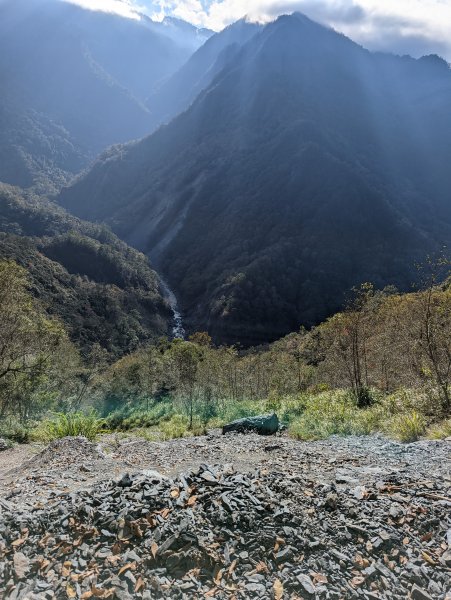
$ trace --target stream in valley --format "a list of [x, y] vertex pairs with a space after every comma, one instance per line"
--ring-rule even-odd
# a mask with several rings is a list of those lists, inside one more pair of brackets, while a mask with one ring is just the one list
[[173, 320], [171, 333], [173, 339], [178, 338], [185, 339], [186, 333], [183, 323], [182, 315], [179, 309], [178, 302], [175, 294], [164, 279], [160, 277], [161, 287], [163, 294], [169, 305], [173, 314]]

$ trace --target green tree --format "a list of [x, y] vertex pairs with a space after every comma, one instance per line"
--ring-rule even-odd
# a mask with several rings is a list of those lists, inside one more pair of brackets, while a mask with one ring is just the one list
[[[440, 393], [443, 408], [448, 414], [451, 409], [451, 280], [450, 271], [451, 261], [444, 253], [436, 259], [429, 259], [423, 268], [425, 272], [423, 292], [415, 296], [416, 302], [416, 309], [414, 313], [414, 328], [417, 334], [416, 339], [417, 346], [422, 355], [423, 361]], [[444, 279], [446, 280], [441, 289], [438, 284]]]
[[166, 356], [170, 370], [170, 374], [174, 381], [174, 386], [181, 397], [187, 409], [189, 416], [189, 427], [192, 428], [193, 424], [196, 385], [199, 363], [202, 357], [202, 350], [196, 343], [176, 339], [172, 344]]
[[13, 414], [23, 421], [29, 417], [35, 407], [33, 403], [39, 390], [45, 385], [47, 376], [51, 371], [60, 350], [68, 341], [63, 328], [59, 322], [48, 318], [45, 312], [33, 298], [27, 288], [27, 272], [12, 261], [2, 260], [0, 264], [0, 416], [4, 417], [8, 413]]

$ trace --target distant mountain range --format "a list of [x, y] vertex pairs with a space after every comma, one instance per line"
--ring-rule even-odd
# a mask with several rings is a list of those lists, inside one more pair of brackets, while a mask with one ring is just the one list
[[370, 53], [347, 38], [298, 14], [282, 17], [263, 28], [240, 24], [243, 34], [233, 46], [221, 43], [219, 36], [234, 36], [235, 28], [212, 37], [161, 89], [166, 99], [173, 95], [176, 109], [169, 102], [168, 119], [174, 110], [186, 111], [145, 139], [107, 152], [59, 198], [64, 206], [84, 218], [108, 222], [120, 236], [151, 255], [176, 291], [191, 328], [209, 330], [217, 340], [256, 343], [275, 338], [302, 325], [312, 325], [341, 307], [346, 291], [367, 279], [379, 286], [394, 284], [406, 289], [415, 277], [414, 263], [442, 243], [451, 242], [451, 111], [451, 69], [436, 55], [419, 59]]
[[37, 186], [41, 190], [48, 191], [66, 181], [109, 145], [140, 137], [153, 131], [154, 121], [145, 103], [157, 85], [176, 71], [213, 32], [200, 29], [177, 19], [166, 19], [159, 24], [144, 16], [137, 20], [103, 12], [87, 10], [59, 0], [1, 0], [0, 5], [0, 86], [2, 91], [0, 102], [0, 180], [24, 187]]
[[[144, 15], [132, 20], [54, 0], [0, 0], [0, 180], [29, 190], [3, 186], [0, 191], [0, 253], [30, 267], [36, 291], [69, 324], [81, 345], [91, 344], [97, 330], [106, 329], [102, 344], [118, 355], [168, 329], [169, 311], [161, 296], [157, 275], [145, 264], [145, 260], [101, 226], [78, 221], [41, 196], [59, 193], [58, 202], [81, 218], [107, 224], [125, 241], [148, 254], [176, 294], [189, 330], [208, 330], [216, 341], [252, 344], [270, 341], [303, 325], [310, 326], [340, 309], [351, 287], [370, 280], [379, 288], [392, 283], [406, 290], [416, 278], [415, 262], [451, 240], [451, 69], [436, 55], [418, 59], [371, 53], [342, 35], [297, 13], [264, 26], [242, 20], [215, 34], [170, 17], [157, 24]], [[116, 325], [128, 312], [132, 320], [118, 330]], [[80, 297], [74, 291], [80, 276], [84, 282]], [[85, 305], [94, 311], [91, 319], [79, 308]], [[136, 271], [142, 274], [130, 284]]]
[[261, 25], [243, 19], [225, 28], [222, 32], [210, 37], [188, 60], [184, 65], [171, 76], [165, 80], [156, 88], [147, 101], [147, 106], [152, 115], [153, 122], [155, 127], [169, 121], [187, 108], [203, 90], [207, 88], [223, 68], [247, 41], [262, 29]]

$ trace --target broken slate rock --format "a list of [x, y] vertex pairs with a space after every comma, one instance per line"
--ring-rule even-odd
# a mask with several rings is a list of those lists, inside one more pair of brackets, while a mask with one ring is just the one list
[[14, 570], [16, 577], [20, 580], [25, 578], [28, 573], [29, 569], [29, 559], [21, 552], [15, 552], [13, 560]]
[[303, 574], [299, 574], [298, 576], [297, 574], [297, 579], [304, 591], [305, 592], [310, 595], [313, 596], [315, 595], [315, 588], [312, 581], [308, 575]]
[[412, 588], [411, 592], [411, 596], [412, 600], [433, 600], [429, 593], [415, 584]]

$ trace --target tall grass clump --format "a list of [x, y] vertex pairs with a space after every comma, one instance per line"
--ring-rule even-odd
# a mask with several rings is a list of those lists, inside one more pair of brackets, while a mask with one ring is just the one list
[[305, 394], [297, 399], [282, 405], [282, 418], [289, 423], [289, 432], [291, 436], [301, 440], [308, 440], [323, 439], [333, 435], [367, 435], [377, 432], [383, 431], [385, 419], [387, 418], [387, 410], [377, 395], [372, 398], [372, 406], [365, 408], [358, 408], [355, 396], [348, 390], [334, 390], [312, 395]]
[[414, 410], [410, 412], [397, 415], [393, 418], [389, 429], [391, 434], [402, 442], [409, 443], [416, 441], [426, 433], [426, 421], [423, 415]]
[[206, 430], [199, 419], [194, 419], [190, 429], [190, 422], [188, 417], [180, 414], [176, 414], [169, 420], [160, 423], [158, 428], [164, 440], [201, 435], [205, 434]]
[[306, 440], [312, 440], [325, 438], [335, 434], [340, 435], [349, 435], [354, 433], [354, 414], [357, 409], [355, 401], [350, 393], [342, 391], [337, 391], [333, 392], [325, 392], [314, 396], [303, 398], [304, 409], [302, 415], [292, 421], [289, 427], [289, 433], [297, 439]]
[[253, 400], [247, 400], [235, 401], [227, 400], [220, 406], [218, 408], [216, 412], [216, 416], [208, 422], [208, 427], [219, 427], [226, 423], [239, 419], [256, 415], [264, 412], [268, 412], [263, 401]]
[[127, 405], [122, 408], [117, 410], [105, 417], [105, 426], [109, 429], [116, 431], [127, 431], [139, 428], [148, 428], [157, 426], [162, 422], [170, 420], [175, 413], [175, 409], [173, 403], [169, 400], [164, 400], [145, 405], [131, 406]]
[[33, 439], [40, 441], [48, 442], [66, 437], [71, 437], [82, 436], [93, 442], [104, 429], [104, 420], [99, 418], [95, 410], [88, 413], [77, 412], [73, 413], [57, 413], [52, 417], [41, 422], [39, 426], [33, 431]]
[[427, 438], [435, 440], [439, 440], [451, 437], [451, 419], [449, 419], [435, 424], [430, 427], [427, 432]]
[[303, 415], [306, 409], [308, 402], [308, 395], [304, 394], [299, 394], [297, 395], [278, 397], [270, 396], [265, 404], [265, 412], [275, 412], [283, 424], [288, 425]]

